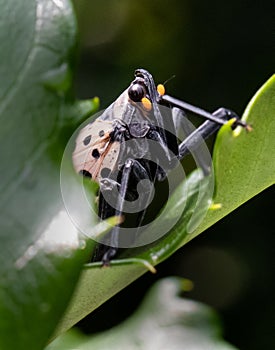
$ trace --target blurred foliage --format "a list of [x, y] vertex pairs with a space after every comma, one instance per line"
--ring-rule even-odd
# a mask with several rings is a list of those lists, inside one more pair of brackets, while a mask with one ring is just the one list
[[[132, 1], [122, 0], [104, 1], [75, 0], [80, 29], [79, 68], [75, 88], [79, 97], [86, 98], [96, 95], [100, 97], [102, 107], [108, 106], [131, 81], [134, 68], [143, 67], [151, 71], [157, 81], [162, 82], [175, 74], [175, 78], [167, 83], [167, 89], [170, 94], [212, 111], [220, 106], [230, 107], [240, 114], [253, 94], [274, 72], [274, 56], [273, 5], [271, 1], [218, 1], [206, 2], [195, 0]], [[95, 326], [104, 328], [115, 324], [134, 308], [149, 285], [158, 277], [172, 274], [191, 278], [196, 283], [192, 296], [216, 306], [223, 315], [227, 340], [244, 349], [274, 348], [275, 344], [273, 328], [274, 322], [274, 297], [275, 287], [273, 278], [274, 252], [274, 225], [272, 217], [273, 211], [274, 188], [271, 188], [208, 230], [207, 234], [200, 236], [158, 268], [159, 273], [157, 277], [145, 276], [93, 314], [88, 323], [81, 322], [82, 328], [88, 331]], [[131, 300], [127, 300], [128, 295], [132, 295]]]
[[[14, 0], [0, 0], [0, 78], [0, 137], [1, 141], [0, 154], [0, 171], [1, 175], [0, 192], [0, 315], [0, 349], [43, 349], [68, 304], [81, 271], [91, 252], [90, 239], [87, 243], [80, 238], [76, 228], [69, 219], [63, 204], [60, 191], [60, 163], [64, 148], [67, 142], [66, 134], [71, 133], [75, 126], [75, 114], [80, 119], [94, 112], [97, 106], [92, 100], [79, 103], [71, 95], [71, 80], [74, 64], [75, 43], [77, 27], [73, 10], [69, 0], [60, 0], [57, 4], [49, 0], [26, 1]], [[70, 186], [70, 193], [78, 187]]]
[[147, 294], [145, 299], [135, 314], [120, 325], [108, 331], [89, 337], [73, 330], [68, 332], [57, 339], [48, 346], [46, 350], [66, 350], [69, 348], [76, 348], [79, 350], [98, 349], [103, 350], [115, 349], [119, 350], [123, 349], [134, 350], [168, 350], [179, 350], [184, 348], [190, 350], [194, 350], [198, 349], [203, 350], [236, 350], [236, 348], [223, 341], [220, 321], [215, 312], [209, 307], [200, 303], [184, 299], [179, 295], [183, 292], [184, 284], [189, 283], [179, 278], [168, 278], [156, 283]]

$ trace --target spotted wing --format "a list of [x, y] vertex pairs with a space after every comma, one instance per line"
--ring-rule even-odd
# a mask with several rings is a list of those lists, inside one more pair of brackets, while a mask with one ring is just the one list
[[110, 134], [113, 130], [111, 121], [96, 119], [94, 122], [89, 124], [81, 130], [76, 140], [76, 146], [72, 156], [74, 168], [78, 172], [99, 182], [103, 174], [101, 173], [112, 171], [116, 164], [120, 146], [118, 142], [113, 142], [111, 139]]

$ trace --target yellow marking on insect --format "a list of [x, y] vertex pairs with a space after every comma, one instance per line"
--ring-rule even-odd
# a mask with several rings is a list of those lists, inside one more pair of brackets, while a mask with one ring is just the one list
[[150, 100], [148, 98], [144, 97], [143, 97], [141, 101], [144, 108], [148, 111], [150, 111], [152, 108], [152, 104]]
[[158, 84], [157, 86], [157, 90], [160, 96], [163, 96], [165, 93], [165, 88], [163, 84]]

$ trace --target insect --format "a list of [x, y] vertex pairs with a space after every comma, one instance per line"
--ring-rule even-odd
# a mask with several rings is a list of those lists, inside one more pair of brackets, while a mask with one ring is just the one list
[[[176, 162], [182, 159], [193, 150], [205, 139], [215, 132], [230, 119], [235, 118], [234, 127], [239, 126], [250, 129], [235, 113], [230, 110], [223, 108], [211, 113], [170, 96], [165, 93], [165, 89], [163, 85], [156, 86], [151, 74], [144, 69], [136, 69], [135, 77], [128, 88], [96, 119], [84, 127], [78, 135], [72, 158], [76, 172], [99, 183], [99, 197], [98, 212], [101, 220], [115, 215], [124, 216], [126, 222], [131, 215], [126, 216], [126, 204], [135, 208], [134, 225], [137, 229], [143, 221], [153, 188], [148, 185], [165, 179], [168, 171], [174, 167]], [[111, 232], [109, 246], [104, 246], [98, 249], [96, 260], [100, 259], [104, 265], [108, 265], [118, 252], [121, 225], [116, 225]], [[207, 119], [199, 127], [191, 132], [183, 141], [179, 141], [178, 134], [179, 128], [185, 129], [186, 115], [189, 112]], [[206, 174], [209, 166], [200, 160], [200, 166]], [[148, 154], [158, 154], [153, 160], [148, 158]], [[144, 185], [137, 189], [142, 179]]]

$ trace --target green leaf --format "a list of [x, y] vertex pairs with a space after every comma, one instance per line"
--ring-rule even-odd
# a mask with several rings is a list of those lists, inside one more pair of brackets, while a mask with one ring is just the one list
[[[83, 273], [74, 296], [57, 332], [59, 334], [68, 329], [74, 324], [148, 270], [148, 266], [143, 265], [144, 260], [151, 265], [155, 265], [165, 259], [172, 254], [180, 247], [224, 216], [267, 187], [274, 184], [275, 176], [274, 144], [275, 136], [275, 120], [273, 116], [275, 104], [275, 78], [273, 77], [262, 87], [249, 104], [244, 114], [244, 119], [253, 126], [253, 131], [249, 133], [243, 129], [238, 136], [234, 135], [240, 130], [232, 131], [230, 125], [225, 125], [219, 132], [215, 146], [214, 159], [216, 187], [215, 203], [221, 203], [221, 209], [213, 210], [210, 205], [211, 195], [206, 189], [211, 183], [211, 179], [202, 178], [200, 171], [195, 171], [187, 180], [179, 186], [169, 200], [167, 210], [158, 225], [166, 225], [180, 208], [184, 205], [184, 212], [175, 226], [167, 235], [150, 246], [146, 246], [143, 252], [130, 250], [130, 254], [136, 259], [113, 260], [111, 268], [102, 269], [100, 264], [90, 264]], [[194, 228], [209, 207], [206, 217], [194, 232], [190, 231], [190, 220], [194, 220], [192, 224]]]
[[230, 350], [237, 349], [225, 342], [222, 338], [219, 319], [214, 311], [206, 305], [179, 297], [183, 286], [184, 281], [178, 278], [170, 278], [158, 282], [150, 291], [136, 313], [123, 323], [107, 331], [90, 336], [85, 336], [75, 331], [71, 331], [57, 339], [46, 350], [59, 350], [71, 348], [76, 348], [80, 350], [91, 349], [129, 349], [133, 350], [162, 349], [201, 349], [199, 350], [209, 349]]
[[243, 119], [252, 126], [253, 130], [247, 133], [245, 130], [237, 130], [232, 133], [231, 128], [227, 125], [222, 128], [218, 134], [214, 151], [214, 159], [216, 186], [215, 203], [220, 203], [222, 206], [220, 210], [210, 211], [202, 224], [196, 232], [194, 232], [193, 237], [207, 228], [268, 187], [274, 185], [275, 181], [275, 120], [274, 116], [275, 104], [275, 75], [273, 75], [260, 89], [251, 100], [246, 109], [243, 115]]
[[[43, 349], [65, 309], [77, 282], [80, 271], [92, 248], [90, 242], [79, 237], [77, 230], [69, 219], [62, 202], [59, 181], [60, 162], [69, 131], [69, 126], [74, 116], [80, 119], [93, 111], [99, 101], [76, 102], [72, 97], [71, 86], [72, 73], [74, 64], [72, 55], [74, 51], [76, 35], [76, 24], [70, 1], [66, 0], [0, 0], [0, 45], [1, 49], [0, 62], [0, 136], [1, 140], [0, 155], [1, 190], [0, 211], [0, 237], [1, 241], [0, 264], [0, 349]], [[95, 219], [91, 214], [91, 222], [95, 223]]]

